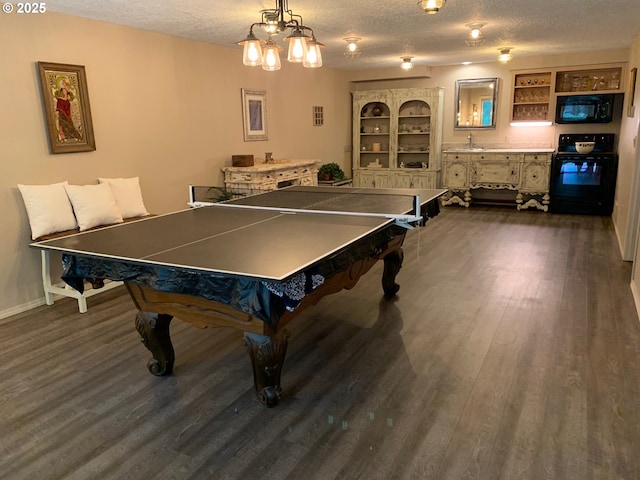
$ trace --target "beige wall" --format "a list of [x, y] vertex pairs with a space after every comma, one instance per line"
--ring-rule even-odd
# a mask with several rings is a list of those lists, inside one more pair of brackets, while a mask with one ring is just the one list
[[[411, 87], [445, 87], [443, 142], [465, 144], [467, 132], [453, 130], [454, 81], [459, 78], [499, 77], [501, 81], [496, 130], [474, 132], [474, 141], [481, 144], [532, 144], [554, 147], [560, 127], [514, 128], [508, 125], [511, 70], [628, 61], [629, 50], [579, 55], [517, 59], [506, 65], [497, 62], [467, 66], [417, 67], [408, 73], [395, 69], [343, 73], [329, 68], [309, 70], [283, 62], [282, 71], [273, 74], [242, 66], [240, 48], [226, 48], [49, 12], [42, 16], [5, 16], [0, 34], [3, 48], [2, 88], [0, 100], [6, 111], [0, 119], [0, 192], [3, 207], [0, 249], [0, 318], [43, 302], [38, 252], [28, 248], [29, 226], [16, 183], [43, 184], [64, 180], [77, 184], [95, 183], [98, 177], [139, 176], [148, 210], [158, 213], [185, 208], [188, 183], [222, 185], [221, 166], [230, 164], [230, 155], [250, 153], [260, 158], [268, 150], [277, 158], [316, 158], [323, 162], [337, 161], [349, 172], [351, 133], [351, 90]], [[78, 64], [86, 66], [97, 147], [95, 152], [60, 155], [49, 155], [36, 66], [37, 61]], [[243, 142], [240, 88], [266, 89], [269, 142]], [[312, 127], [312, 105], [324, 106], [325, 126]], [[616, 210], [626, 208], [632, 186], [624, 184], [617, 198]], [[618, 232], [626, 233], [627, 218], [616, 214]], [[625, 156], [623, 170], [629, 172], [634, 162]], [[633, 57], [637, 65], [639, 48], [636, 40]]]
[[[631, 285], [637, 310], [640, 316], [640, 242], [637, 238], [640, 234], [640, 171], [640, 149], [638, 143], [638, 136], [640, 132], [640, 80], [635, 88], [635, 113], [633, 117], [625, 117], [621, 130], [621, 141], [619, 147], [621, 161], [619, 170], [618, 187], [616, 194], [616, 203], [621, 205], [622, 214], [618, 216], [616, 223], [616, 231], [621, 242], [622, 251], [634, 261]], [[640, 68], [640, 35], [638, 35], [631, 48], [629, 58], [629, 68]], [[631, 96], [627, 96], [625, 107], [627, 107]]]
[[[350, 142], [350, 99], [348, 87], [340, 72], [327, 68], [310, 70], [284, 62], [283, 69], [275, 74], [242, 66], [240, 47], [224, 48], [110, 24], [52, 13], [46, 15], [4, 16], [0, 33], [2, 52], [0, 103], [5, 113], [0, 118], [0, 195], [3, 208], [0, 249], [0, 317], [41, 302], [43, 295], [40, 277], [38, 252], [27, 247], [30, 232], [26, 212], [15, 184], [44, 184], [64, 180], [74, 184], [96, 183], [98, 177], [139, 176], [147, 208], [152, 212], [161, 213], [186, 207], [188, 183], [222, 185], [220, 167], [230, 163], [230, 155], [250, 153], [263, 158], [265, 151], [273, 152], [275, 158], [317, 158], [323, 161], [336, 161], [347, 167], [345, 148]], [[36, 61], [85, 65], [97, 146], [96, 152], [49, 155]], [[240, 88], [266, 89], [269, 141], [243, 142]], [[312, 125], [312, 105], [324, 106], [325, 125], [317, 128]]]
[[[640, 109], [636, 106], [634, 117], [628, 117], [627, 113], [631, 95], [629, 91], [625, 99], [623, 118], [620, 131], [620, 138], [618, 149], [620, 159], [614, 216], [615, 227], [623, 257], [627, 260], [633, 260], [635, 253], [635, 242], [638, 226], [638, 212], [637, 207], [640, 200], [640, 192], [636, 189], [640, 181], [637, 177], [640, 173], [636, 168], [639, 153], [636, 143], [638, 132], [638, 126], [640, 118]], [[640, 35], [635, 40], [629, 54], [629, 69], [640, 67]], [[636, 98], [635, 102], [638, 106], [638, 86], [636, 86]]]

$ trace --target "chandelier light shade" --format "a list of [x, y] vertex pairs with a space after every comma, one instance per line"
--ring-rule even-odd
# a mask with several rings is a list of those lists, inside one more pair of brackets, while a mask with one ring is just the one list
[[510, 54], [511, 50], [510, 48], [503, 48], [499, 49], [500, 53], [498, 57], [498, 60], [503, 63], [506, 63], [512, 60], [513, 57], [511, 53]]
[[420, 6], [427, 14], [434, 14], [438, 13], [441, 8], [446, 4], [446, 0], [419, 0], [416, 5]]
[[320, 49], [324, 47], [324, 45], [316, 40], [314, 36], [311, 39], [307, 41], [307, 56], [303, 62], [303, 66], [307, 68], [318, 68], [322, 66], [322, 57]]
[[270, 71], [276, 71], [281, 69], [281, 63], [279, 53], [281, 49], [271, 38], [266, 43], [263, 49], [263, 59], [262, 66], [263, 70]]
[[[279, 70], [281, 66], [280, 57], [280, 48], [272, 37], [290, 29], [289, 35], [283, 39], [288, 42], [288, 51], [287, 60], [292, 63], [302, 63], [305, 68], [317, 68], [322, 66], [322, 56], [321, 49], [324, 45], [318, 42], [311, 28], [304, 25], [302, 17], [294, 13], [288, 6], [288, 0], [276, 0], [275, 8], [261, 11], [262, 20], [251, 25], [247, 37], [238, 43], [243, 46], [243, 64], [247, 66], [262, 66], [263, 70], [272, 71]], [[254, 32], [254, 27], [259, 27], [269, 37], [266, 41], [258, 38]]]
[[347, 37], [343, 39], [347, 44], [345, 49], [344, 54], [347, 58], [356, 58], [361, 55], [361, 51], [356, 43], [362, 38], [358, 37]]
[[411, 70], [414, 66], [413, 62], [412, 61], [412, 57], [401, 57], [402, 59], [401, 68], [404, 70]]
[[483, 35], [481, 29], [487, 24], [481, 23], [472, 23], [466, 25], [470, 30], [464, 42], [469, 46], [476, 47], [481, 45], [485, 43], [485, 39]]
[[302, 63], [307, 55], [307, 40], [309, 37], [305, 35], [302, 31], [298, 30], [294, 30], [285, 40], [289, 42], [289, 44], [287, 60], [292, 63]]
[[264, 42], [256, 37], [251, 33], [246, 39], [238, 43], [244, 45], [243, 54], [243, 64], [249, 66], [258, 66], [262, 65], [263, 59], [263, 53], [262, 51]]

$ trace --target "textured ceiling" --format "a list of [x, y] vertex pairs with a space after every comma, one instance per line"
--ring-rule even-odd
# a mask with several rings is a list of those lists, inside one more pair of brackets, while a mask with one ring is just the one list
[[[437, 15], [427, 15], [417, 5], [415, 0], [289, 0], [289, 8], [303, 17], [305, 24], [313, 29], [318, 40], [327, 45], [323, 52], [324, 64], [335, 68], [353, 70], [399, 66], [401, 56], [412, 56], [416, 65], [438, 66], [464, 62], [495, 62], [500, 47], [513, 47], [513, 57], [549, 55], [628, 48], [640, 30], [640, 0], [450, 0]], [[260, 9], [275, 7], [276, 1], [234, 0], [47, 0], [49, 10], [236, 48], [242, 50], [234, 44], [246, 36], [251, 23], [260, 21]], [[465, 25], [474, 22], [487, 23], [483, 30], [486, 41], [481, 47], [470, 47], [464, 44], [468, 29]], [[361, 57], [349, 59], [343, 55], [345, 43], [342, 39], [348, 36], [360, 36]]]

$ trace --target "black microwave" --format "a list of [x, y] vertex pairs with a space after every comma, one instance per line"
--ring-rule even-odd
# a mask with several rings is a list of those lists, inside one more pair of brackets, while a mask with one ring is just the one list
[[581, 95], [557, 96], [556, 117], [556, 123], [562, 124], [608, 123], [612, 121], [613, 115], [614, 94], [603, 94], [601, 95]]

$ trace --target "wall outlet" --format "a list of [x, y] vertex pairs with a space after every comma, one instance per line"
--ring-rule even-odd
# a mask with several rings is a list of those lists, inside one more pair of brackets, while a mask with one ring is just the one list
[[344, 148], [344, 152], [347, 153], [352, 151], [352, 146], [350, 145], [345, 145]]
[[511, 142], [511, 138], [510, 136], [506, 136], [505, 139], [506, 143], [510, 144]]

